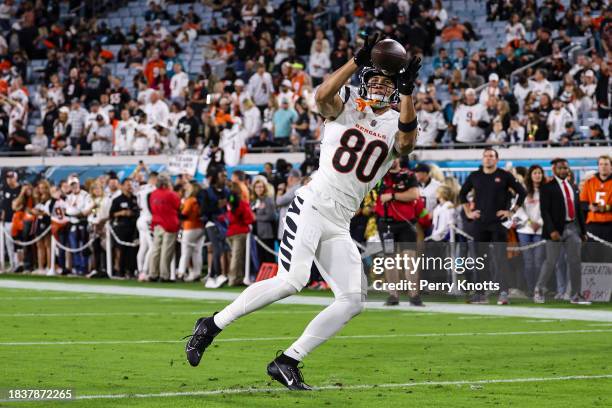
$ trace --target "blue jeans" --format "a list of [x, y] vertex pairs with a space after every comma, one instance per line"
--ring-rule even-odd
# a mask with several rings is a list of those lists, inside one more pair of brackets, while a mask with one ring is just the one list
[[[70, 226], [70, 230], [68, 235], [69, 247], [73, 249], [81, 247], [87, 242], [86, 225], [80, 224], [74, 224]], [[72, 269], [74, 274], [81, 275], [86, 274], [88, 265], [88, 258], [85, 254], [86, 248], [85, 250], [73, 253], [72, 256]]]
[[[529, 292], [533, 293], [537, 281], [541, 266], [544, 262], [546, 257], [545, 248], [544, 244], [522, 252], [524, 265], [523, 275], [528, 287]], [[518, 233], [518, 238], [521, 246], [525, 246], [542, 241], [541, 235], [532, 234]]]

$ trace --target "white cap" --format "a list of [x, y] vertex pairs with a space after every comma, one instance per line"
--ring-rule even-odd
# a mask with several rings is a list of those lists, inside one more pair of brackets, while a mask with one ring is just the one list
[[80, 182], [78, 178], [73, 176], [71, 177], [69, 177], [67, 181], [69, 185], [75, 183], [80, 184]]
[[244, 81], [241, 79], [236, 79], [234, 82], [234, 86], [239, 86], [244, 87], [245, 85]]
[[584, 75], [587, 77], [595, 77], [595, 75], [593, 71], [589, 69], [590, 70], [586, 70]]
[[290, 88], [292, 87], [292, 83], [288, 79], [284, 79], [281, 83], [281, 86], [284, 86]]
[[68, 107], [62, 106], [59, 110], [60, 113], [64, 113], [69, 114], [69, 110], [70, 111]]
[[475, 91], [473, 88], [467, 88], [465, 91], [465, 93], [466, 95], [470, 94], [475, 95], [476, 92]]
[[495, 73], [491, 73], [488, 78], [489, 81], [499, 81], [499, 76]]

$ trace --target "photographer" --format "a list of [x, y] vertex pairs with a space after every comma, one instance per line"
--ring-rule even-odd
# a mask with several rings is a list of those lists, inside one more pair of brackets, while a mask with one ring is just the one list
[[[416, 178], [406, 167], [401, 167], [399, 158], [395, 160], [391, 168], [378, 187], [378, 196], [375, 208], [378, 219], [378, 230], [385, 254], [394, 253], [398, 250], [406, 253], [410, 256], [414, 256], [417, 238], [417, 234], [415, 225], [417, 218], [414, 203], [420, 197], [418, 184]], [[386, 279], [388, 283], [396, 283], [400, 281], [398, 269], [386, 270]], [[389, 291], [389, 296], [385, 304], [390, 306], [399, 305], [399, 294], [397, 290]], [[412, 292], [410, 296], [410, 304], [415, 305], [423, 305], [417, 292]], [[418, 280], [418, 276], [406, 270], [406, 279], [412, 281]], [[408, 249], [406, 243], [412, 243]], [[391, 246], [391, 241], [396, 244]], [[386, 248], [388, 243], [391, 248]]]

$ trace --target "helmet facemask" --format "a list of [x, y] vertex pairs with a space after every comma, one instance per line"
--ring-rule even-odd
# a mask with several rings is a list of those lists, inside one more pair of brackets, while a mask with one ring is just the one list
[[360, 96], [369, 101], [369, 105], [374, 109], [381, 109], [387, 107], [391, 104], [396, 103], [398, 98], [397, 91], [394, 78], [388, 76], [370, 67], [365, 69], [362, 72], [360, 76]]

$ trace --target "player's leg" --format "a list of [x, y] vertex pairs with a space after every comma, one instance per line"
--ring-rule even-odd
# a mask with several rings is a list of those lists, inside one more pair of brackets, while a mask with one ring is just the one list
[[347, 237], [339, 238], [322, 241], [317, 252], [317, 266], [321, 274], [334, 293], [335, 299], [333, 303], [327, 307], [311, 321], [300, 338], [284, 352], [289, 356], [297, 360], [301, 360], [313, 350], [335, 334], [353, 317], [364, 309], [367, 285], [363, 285], [365, 277], [362, 271], [362, 264], [360, 255], [355, 245], [347, 234]]
[[317, 315], [309, 324], [301, 336], [295, 342], [273, 361], [268, 366], [268, 374], [275, 379], [292, 390], [307, 390], [311, 388], [304, 383], [298, 364], [303, 358], [342, 329], [348, 321], [364, 309], [367, 286], [363, 272], [360, 255], [347, 230], [345, 236], [337, 236], [321, 242], [317, 252], [317, 267], [322, 276], [330, 286], [335, 296], [334, 302]]
[[285, 228], [279, 254], [279, 271], [276, 277], [255, 283], [247, 288], [229, 305], [212, 317], [199, 319], [196, 323], [192, 337], [186, 346], [186, 352], [190, 365], [197, 366], [205, 349], [210, 344], [218, 333], [236, 319], [293, 294], [300, 290], [307, 284], [310, 274], [310, 270], [321, 235], [321, 217], [317, 210], [313, 208], [311, 195], [305, 194], [304, 198], [296, 197], [291, 204], [285, 219]]

